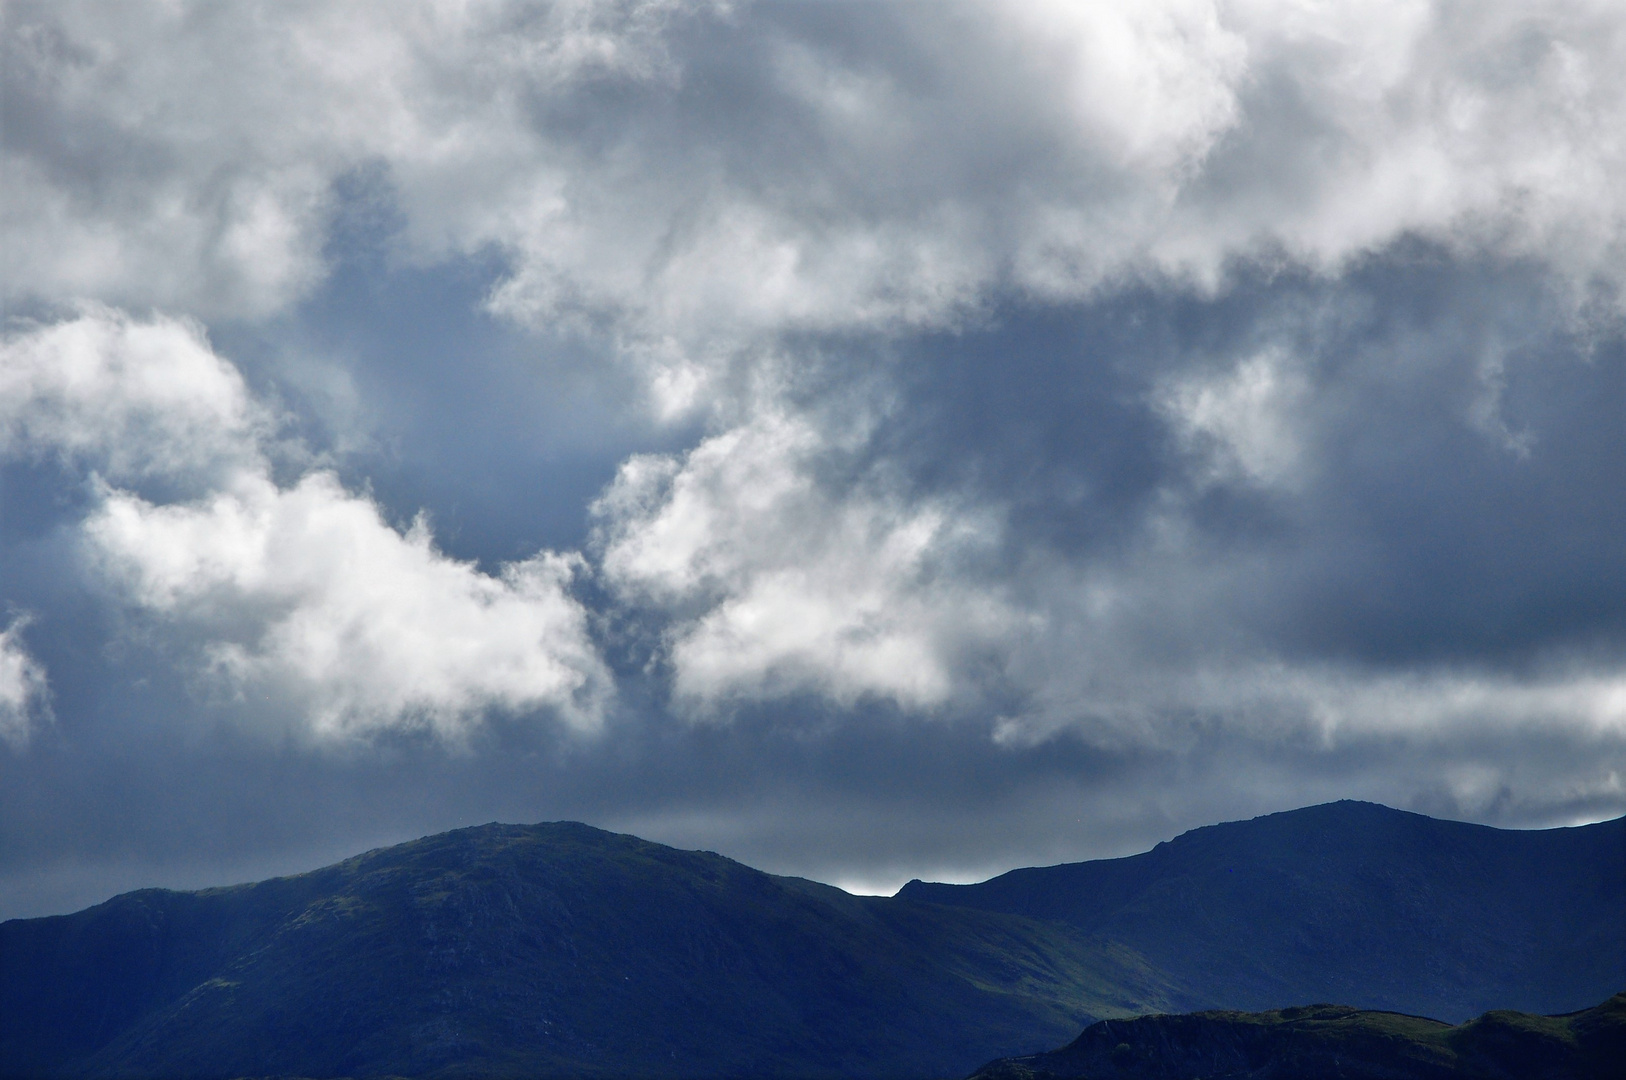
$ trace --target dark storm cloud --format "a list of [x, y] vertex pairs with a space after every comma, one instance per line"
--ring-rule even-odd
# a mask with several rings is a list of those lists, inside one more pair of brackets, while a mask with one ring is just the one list
[[[1201, 551], [1214, 558], [1259, 556], [1258, 564], [1211, 615], [1288, 656], [1354, 660], [1377, 665], [1481, 660], [1490, 664], [1526, 661], [1546, 646], [1619, 646], [1626, 597], [1613, 549], [1626, 503], [1602, 478], [1626, 471], [1626, 452], [1611, 435], [1626, 376], [1621, 340], [1579, 337], [1542, 274], [1529, 266], [1467, 263], [1406, 243], [1334, 281], [1289, 274], [1244, 276], [1221, 298], [1205, 302], [1180, 293], [1137, 289], [1092, 304], [1032, 313], [1018, 309], [988, 327], [911, 342], [894, 364], [899, 396], [871, 446], [875, 459], [903, 465], [919, 492], [953, 490], [1003, 507], [1011, 525], [1007, 567], [1040, 546], [1065, 559], [1116, 558], [1172, 490], [1181, 498]], [[1304, 479], [1286, 491], [1262, 487], [1244, 475], [1194, 485], [1203, 448], [1187, 448], [1158, 406], [1160, 381], [1191, 371], [1225, 372], [1271, 348], [1304, 384], [1287, 417], [1299, 430]]]

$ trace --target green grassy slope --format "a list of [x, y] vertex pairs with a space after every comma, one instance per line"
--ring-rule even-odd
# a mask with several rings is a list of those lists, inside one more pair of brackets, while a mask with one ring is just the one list
[[1066, 926], [974, 910], [850, 895], [815, 883], [770, 876], [709, 853], [686, 852], [569, 823], [468, 829], [374, 852], [312, 874], [197, 894], [144, 890], [71, 916], [0, 924], [0, 1074], [206, 1077], [239, 1075], [636, 1076], [913, 1076], [962, 1074], [989, 1057], [1055, 1043], [1092, 1017], [1182, 1006], [1183, 998], [1139, 957]]
[[1615, 1080], [1626, 1071], [1626, 992], [1590, 1009], [1552, 1017], [1497, 1010], [1457, 1027], [1408, 1015], [1323, 1005], [1256, 1013], [1214, 1012], [1105, 1021], [1093, 1025], [1068, 1046], [1055, 1052], [994, 1062], [975, 1073], [975, 1080], [1306, 1080]]
[[1494, 1007], [1548, 1014], [1580, 1008], [1626, 986], [1626, 818], [1571, 830], [1511, 831], [1433, 819], [1366, 803], [1342, 802], [1199, 829], [1131, 858], [1019, 870], [974, 886], [910, 883], [899, 896], [1057, 920], [1131, 946], [1210, 1006], [1263, 1010], [1294, 1001], [1333, 1001], [1462, 1021]]

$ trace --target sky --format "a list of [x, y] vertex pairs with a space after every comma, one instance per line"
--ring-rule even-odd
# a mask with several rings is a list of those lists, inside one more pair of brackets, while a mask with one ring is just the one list
[[6, 0], [0, 47], [0, 919], [69, 911], [137, 886], [199, 887], [309, 869], [371, 847], [486, 821], [573, 819], [860, 890], [889, 892], [911, 877], [968, 882], [1017, 866], [1129, 854], [1195, 826], [1347, 797], [1515, 829], [1577, 824], [1626, 814], [1626, 10], [1612, 0], [677, 3], [666, 0], [211, 3]]

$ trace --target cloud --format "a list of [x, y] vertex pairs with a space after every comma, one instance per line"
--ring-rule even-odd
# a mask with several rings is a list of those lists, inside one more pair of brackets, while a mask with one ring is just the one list
[[47, 298], [93, 296], [125, 306], [156, 305], [213, 317], [275, 313], [316, 286], [327, 272], [322, 251], [335, 180], [376, 161], [392, 166], [412, 188], [414, 240], [436, 251], [486, 244], [490, 213], [546, 207], [548, 180], [559, 172], [527, 129], [525, 97], [577, 81], [667, 79], [661, 30], [679, 9], [667, 2], [565, 2], [540, 7], [523, 3], [428, 4], [387, 16], [366, 3], [256, 11], [152, 3], [104, 10], [90, 4], [18, 4], [8, 10], [6, 37], [6, 281], [13, 290]]
[[1285, 357], [1268, 351], [1248, 358], [1223, 375], [1189, 371], [1168, 381], [1156, 396], [1156, 402], [1184, 443], [1195, 452], [1208, 457], [1207, 474], [1212, 480], [1234, 477], [1262, 485], [1293, 485], [1297, 479], [1300, 455], [1294, 415], [1307, 388], [1302, 377]]
[[[1098, 654], [1072, 672], [1050, 669], [1055, 682], [1035, 695], [1054, 709], [1048, 716], [1041, 707], [995, 724], [995, 740], [1009, 745], [1038, 745], [1065, 732], [1102, 747], [1147, 746], [1170, 752], [1188, 750], [1210, 732], [1261, 745], [1296, 745], [1306, 752], [1332, 755], [1341, 750], [1379, 744], [1425, 746], [1431, 756], [1448, 760], [1484, 741], [1526, 742], [1564, 735], [1593, 746], [1600, 757], [1591, 764], [1616, 786], [1626, 746], [1626, 672], [1618, 665], [1595, 667], [1571, 658], [1558, 658], [1535, 671], [1517, 674], [1445, 667], [1380, 673], [1326, 660], [1290, 663], [1278, 658], [1229, 658], [1223, 663], [1159, 667], [1140, 658], [1116, 671]], [[1504, 773], [1519, 771], [1511, 761]]]
[[1626, 37], [1606, 6], [1395, 2], [1347, 13], [1278, 0], [1169, 3], [809, 9], [628, 2], [427, 6], [387, 14], [365, 3], [213, 12], [170, 6], [17, 5], [8, 23], [8, 282], [24, 295], [97, 297], [217, 314], [274, 312], [318, 283], [334, 182], [362, 167], [383, 167], [402, 215], [404, 254], [423, 260], [495, 246], [511, 264], [490, 302], [522, 320], [603, 329], [669, 376], [669, 363], [706, 363], [766, 333], [948, 326], [1008, 289], [1063, 301], [1146, 275], [1216, 287], [1236, 259], [1284, 257], [1331, 271], [1408, 235], [1549, 263], [1578, 284], [1618, 288], [1625, 205], [1618, 191]]
[[[111, 309], [91, 307], [60, 323], [29, 327], [6, 341], [0, 357], [7, 439], [0, 449], [14, 456], [54, 455], [101, 469], [94, 507], [73, 529], [94, 577], [136, 611], [159, 621], [178, 642], [195, 644], [208, 671], [250, 715], [267, 701], [273, 713], [321, 742], [357, 737], [387, 729], [424, 728], [455, 741], [489, 709], [551, 712], [577, 728], [595, 727], [608, 696], [607, 676], [588, 635], [585, 609], [569, 594], [580, 558], [544, 552], [489, 574], [437, 551], [425, 516], [403, 533], [389, 525], [372, 499], [346, 490], [332, 471], [307, 471], [288, 484], [277, 481], [268, 452], [274, 429], [233, 366], [210, 351], [195, 325], [159, 316], [143, 321]], [[156, 474], [179, 478], [178, 490], [195, 494], [155, 499], [108, 482]], [[7, 672], [11, 712], [19, 716], [35, 670], [18, 651]]]
[[13, 619], [10, 625], [0, 633], [0, 739], [18, 749], [28, 743], [34, 719], [48, 714], [48, 686], [45, 668], [26, 650], [20, 633], [29, 621], [24, 617]]
[[127, 493], [111, 492], [83, 529], [94, 559], [139, 609], [209, 630], [205, 650], [215, 673], [226, 678], [242, 699], [268, 693], [290, 703], [317, 740], [345, 739], [385, 729], [422, 727], [457, 740], [491, 707], [519, 713], [548, 708], [578, 728], [598, 725], [608, 680], [586, 632], [586, 613], [567, 592], [580, 560], [548, 553], [506, 565], [496, 577], [437, 552], [422, 516], [404, 535], [387, 525], [373, 502], [345, 491], [331, 473], [316, 472], [283, 489], [262, 474], [245, 474], [203, 503], [155, 506]]
[[[1258, 569], [1277, 553], [1244, 543], [1219, 553], [1225, 529], [1289, 530], [1287, 574], [1330, 570], [1339, 525], [1390, 560], [1401, 538], [1336, 517], [1338, 484], [1380, 492], [1384, 477], [1339, 469], [1376, 380], [1349, 373], [1232, 305], [1253, 339], [1221, 356], [1185, 341], [1120, 380], [1134, 407], [1103, 405], [1080, 422], [1129, 428], [1133, 408], [1146, 444], [1133, 479], [1050, 455], [1044, 491], [976, 480], [975, 469], [1010, 479], [1022, 454], [985, 442], [960, 478], [929, 475], [964, 436], [947, 430], [912, 446], [882, 430], [943, 405], [947, 390], [915, 387], [885, 351], [846, 345], [973, 329], [1033, 305], [1107, 305], [1139, 290], [1225, 305], [1260, 267], [1339, 284], [1410, 243], [1460, 264], [1528, 262], [1555, 302], [1539, 316], [1561, 331], [1585, 291], [1618, 279], [1625, 207], [1617, 190], [1623, 36], [1599, 7], [1392, 3], [1351, 15], [1275, 1], [1217, 5], [1177, 0], [1161, 5], [807, 9], [647, 4], [474, 5], [383, 15], [368, 4], [245, 14], [128, 5], [110, 22], [74, 6], [20, 7], [8, 31], [18, 236], [58, 236], [15, 287], [43, 301], [79, 291], [259, 317], [318, 287], [336, 185], [369, 169], [396, 215], [393, 258], [424, 263], [494, 249], [503, 261], [487, 303], [522, 322], [595, 336], [640, 371], [662, 414], [702, 413], [711, 434], [689, 451], [634, 457], [598, 504], [604, 577], [630, 616], [659, 627], [678, 698], [701, 703], [814, 691], [848, 703], [869, 695], [928, 710], [960, 694], [966, 670], [1021, 695], [1052, 685], [1018, 654], [1095, 650], [1134, 670], [1145, 648], [1209, 652], [1228, 618], [1257, 653], [1281, 648], [1260, 609], [1304, 609], [1296, 587]], [[229, 531], [227, 521], [272, 521], [299, 490], [258, 478], [252, 421], [204, 413], [197, 429], [251, 448], [249, 464], [184, 506], [189, 529]], [[1029, 415], [998, 433], [1098, 452], [1045, 409], [1032, 355], [1011, 361], [1010, 394]], [[1526, 449], [1525, 428], [1505, 418], [1509, 361], [1478, 359], [1477, 429]], [[167, 579], [155, 547], [133, 540], [122, 577], [140, 597]], [[847, 432], [827, 387], [874, 369], [849, 395], [870, 426]], [[1439, 367], [1425, 354], [1389, 351], [1386, 361], [1426, 382]], [[129, 502], [129, 521], [187, 531], [157, 504]], [[1137, 612], [1129, 639], [1109, 635], [1106, 612]], [[67, 435], [21, 431], [12, 440], [64, 446]], [[1109, 378], [1081, 358], [1058, 378]], [[1144, 544], [1145, 557], [1091, 544]], [[1073, 541], [1023, 533], [1038, 522]]]
[[[814, 692], [849, 707], [862, 698], [882, 698], [903, 707], [931, 710], [965, 687], [962, 666], [1007, 630], [1012, 617], [998, 596], [956, 576], [955, 564], [989, 546], [997, 526], [944, 502], [910, 500], [886, 489], [883, 477], [864, 477], [847, 492], [832, 491], [816, 473], [841, 447], [809, 417], [774, 413], [707, 439], [682, 457], [644, 455], [630, 459], [595, 506], [604, 577], [624, 602], [667, 613], [666, 650], [678, 699], [705, 710], [731, 700]], [[846, 434], [847, 447], [862, 441], [862, 430]]]
[[0, 456], [57, 457], [93, 469], [113, 480], [206, 478], [252, 459], [272, 423], [268, 411], [252, 400], [239, 371], [212, 352], [198, 323], [163, 316], [144, 321], [99, 305], [86, 304], [77, 317], [25, 327], [0, 341]]
[[[844, 707], [875, 699], [924, 714], [987, 719], [1005, 746], [1074, 738], [1109, 752], [1192, 753], [1205, 737], [1301, 746], [1307, 759], [1380, 740], [1426, 746], [1442, 770], [1495, 735], [1517, 745], [1566, 731], [1590, 749], [1605, 793], [1626, 745], [1611, 689], [1621, 678], [1621, 588], [1609, 540], [1621, 507], [1589, 480], [1618, 459], [1608, 407], [1625, 372], [1617, 350], [1589, 357], [1526, 274], [1399, 256], [1338, 281], [1276, 279], [1235, 301], [1194, 309], [1181, 297], [1105, 301], [1037, 342], [1010, 324], [922, 347], [865, 415], [852, 407], [852, 379], [709, 437], [690, 453], [634, 458], [598, 505], [602, 567], [623, 604], [659, 626], [678, 699], [699, 711], [782, 706], [812, 692]], [[1524, 454], [1484, 423], [1485, 357], [1502, 358], [1506, 422], [1535, 435]], [[1511, 798], [1536, 801], [1553, 775], [1509, 768]], [[1109, 347], [1122, 325], [1153, 358], [1142, 365]], [[1143, 328], [1169, 325], [1187, 319], [1187, 341], [1169, 342]]]
[[[1626, 27], [1614, 4], [1397, 0], [1347, 9], [1279, 0], [1014, 5], [541, 3], [407, 5], [10, 4], [5, 15], [0, 278], [18, 322], [0, 343], [0, 590], [31, 612], [27, 654], [50, 669], [58, 739], [0, 759], [0, 822], [66, 821], [51, 843], [180, 851], [205, 833], [266, 845], [349, 830], [370, 843], [491, 817], [577, 816], [748, 855], [781, 870], [945, 865], [973, 869], [1123, 851], [1200, 822], [1348, 795], [1520, 825], [1620, 813], [1626, 752], [1617, 700], [1626, 642], [1621, 439]], [[265, 728], [303, 731], [312, 745], [389, 743], [390, 753], [264, 755]], [[276, 767], [321, 796], [290, 809]], [[559, 727], [605, 732], [554, 758]], [[0, 848], [47, 852], [13, 823]]]

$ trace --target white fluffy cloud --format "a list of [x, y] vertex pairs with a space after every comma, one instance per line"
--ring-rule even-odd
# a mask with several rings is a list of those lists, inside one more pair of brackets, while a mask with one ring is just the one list
[[627, 462], [595, 508], [600, 523], [604, 575], [625, 600], [667, 611], [673, 619], [667, 641], [676, 694], [691, 705], [710, 709], [731, 700], [812, 692], [848, 705], [864, 697], [887, 699], [907, 708], [933, 709], [966, 685], [963, 664], [1009, 629], [1012, 616], [994, 593], [957, 579], [958, 563], [994, 540], [995, 528], [947, 505], [907, 500], [872, 481], [840, 497], [827, 490], [813, 473], [830, 448], [825, 435], [805, 418], [771, 412], [740, 428], [709, 438], [683, 457], [639, 456]]
[[[425, 727], [451, 739], [462, 735], [488, 709], [552, 712], [578, 728], [597, 725], [608, 691], [607, 677], [587, 634], [585, 612], [568, 590], [580, 560], [548, 553], [506, 565], [495, 577], [437, 551], [425, 518], [404, 533], [389, 525], [372, 499], [346, 490], [331, 472], [310, 471], [289, 486], [273, 480], [265, 444], [273, 429], [233, 366], [213, 353], [194, 324], [160, 317], [140, 321], [117, 311], [94, 306], [63, 322], [25, 328], [0, 347], [0, 456], [54, 455], [101, 470], [98, 505], [78, 527], [84, 554], [126, 602], [185, 635], [200, 640], [208, 669], [235, 694], [265, 704], [319, 739], [340, 739], [385, 729]], [[0, 642], [0, 696], [9, 730], [19, 728], [26, 704], [38, 697], [38, 676], [12, 629]], [[191, 495], [160, 503], [107, 482], [155, 475], [176, 478]]]
[[113, 480], [168, 479], [196, 480], [255, 459], [259, 437], [270, 429], [269, 415], [252, 401], [239, 371], [213, 353], [197, 324], [183, 319], [157, 318], [139, 321], [112, 309], [89, 304], [78, 317], [28, 327], [0, 341], [0, 455], [74, 459]]
[[194, 504], [156, 506], [128, 493], [111, 492], [84, 529], [95, 558], [138, 607], [209, 631], [207, 653], [216, 671], [242, 693], [288, 699], [317, 738], [343, 738], [391, 728], [423, 726], [449, 738], [461, 737], [488, 707], [516, 712], [551, 708], [573, 725], [591, 728], [599, 721], [608, 681], [586, 632], [584, 611], [567, 593], [577, 562], [553, 553], [506, 565], [496, 577], [437, 552], [425, 519], [403, 534], [388, 525], [373, 502], [345, 491], [330, 473], [315, 472], [282, 489], [262, 474], [244, 473], [228, 488]]
[[308, 291], [324, 274], [322, 251], [333, 180], [358, 167], [384, 161], [405, 185], [413, 240], [427, 251], [480, 246], [524, 218], [546, 216], [564, 164], [527, 126], [528, 97], [578, 79], [667, 77], [660, 32], [676, 6], [661, 0], [537, 5], [498, 2], [428, 3], [385, 10], [367, 3], [299, 4], [263, 8], [186, 3], [10, 5], [5, 33], [8, 122], [4, 172], [5, 279], [11, 289], [48, 298], [93, 296], [124, 305], [156, 304], [203, 315], [267, 315]]
[[1330, 269], [1408, 233], [1550, 262], [1577, 281], [1619, 284], [1626, 201], [1619, 188], [1626, 114], [1626, 35], [1610, 4], [1395, 2], [1349, 8], [1289, 1], [877, 7], [844, 31], [837, 12], [613, 0], [534, 5], [490, 0], [465, 5], [13, 5], [6, 32], [10, 109], [5, 160], [7, 287], [45, 297], [88, 295], [208, 313], [273, 311], [318, 281], [332, 181], [355, 168], [383, 164], [401, 208], [409, 250], [424, 259], [493, 245], [512, 259], [512, 274], [492, 297], [497, 308], [542, 323], [576, 318], [692, 364], [718, 343], [788, 330], [939, 325], [1007, 287], [1068, 299], [1126, 275], [1165, 274], [1213, 284], [1235, 256], [1286, 256]]
[[45, 669], [27, 650], [21, 638], [21, 631], [27, 624], [27, 619], [14, 619], [6, 629], [0, 632], [0, 740], [17, 747], [26, 744], [30, 736], [34, 720], [45, 712], [47, 707], [48, 684]]

